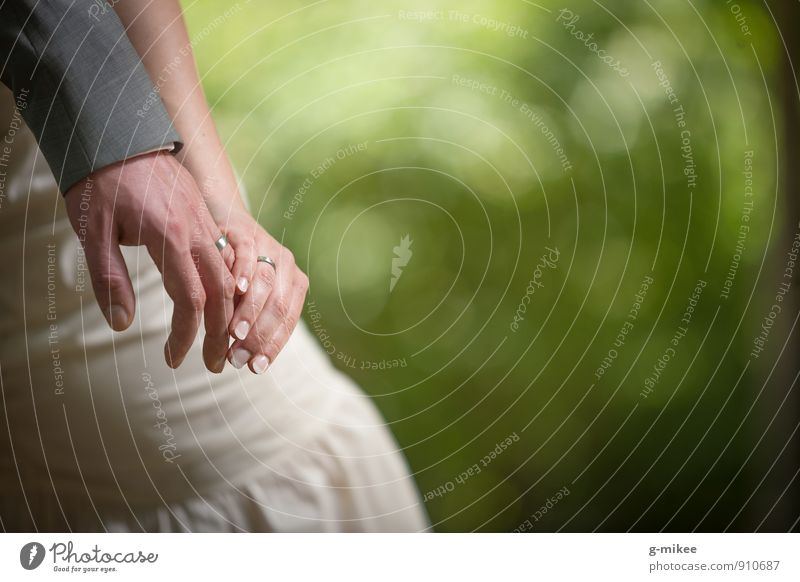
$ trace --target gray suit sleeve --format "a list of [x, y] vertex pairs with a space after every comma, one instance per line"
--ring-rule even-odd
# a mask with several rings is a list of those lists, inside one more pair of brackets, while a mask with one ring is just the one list
[[173, 144], [180, 147], [180, 139], [150, 79], [113, 9], [103, 0], [0, 0], [0, 79], [14, 91], [18, 109], [33, 132], [62, 192], [96, 170], [137, 154]]

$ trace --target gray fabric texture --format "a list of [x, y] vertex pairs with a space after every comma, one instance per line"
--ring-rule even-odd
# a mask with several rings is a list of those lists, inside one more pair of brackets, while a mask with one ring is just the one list
[[62, 192], [96, 170], [137, 154], [173, 144], [180, 147], [180, 139], [152, 83], [114, 10], [102, 0], [0, 0], [0, 80], [14, 91], [17, 107], [33, 132]]

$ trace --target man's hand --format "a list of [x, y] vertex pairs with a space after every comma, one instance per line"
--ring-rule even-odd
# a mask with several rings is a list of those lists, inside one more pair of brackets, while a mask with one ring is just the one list
[[127, 329], [132, 321], [135, 308], [134, 292], [119, 245], [135, 246], [144, 245], [162, 274], [165, 288], [174, 303], [171, 332], [165, 346], [166, 362], [174, 368], [180, 365], [192, 345], [204, 312], [206, 333], [203, 352], [205, 365], [212, 372], [222, 372], [228, 347], [228, 325], [232, 316], [235, 284], [227, 264], [232, 264], [233, 256], [229, 247], [221, 254], [214, 244], [221, 234], [209, 214], [193, 178], [169, 153], [158, 152], [137, 156], [101, 169], [71, 187], [65, 194], [66, 207], [73, 228], [86, 230], [84, 248], [96, 299], [110, 326], [118, 332]]

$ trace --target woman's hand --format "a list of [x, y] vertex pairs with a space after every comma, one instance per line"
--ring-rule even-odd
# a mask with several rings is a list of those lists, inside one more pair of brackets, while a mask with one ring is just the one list
[[[222, 227], [235, 254], [235, 260], [231, 271], [236, 281], [237, 304], [229, 326], [230, 334], [236, 339], [228, 351], [228, 359], [235, 368], [242, 368], [246, 363], [255, 374], [262, 374], [275, 359], [288, 340], [300, 318], [309, 284], [308, 278], [296, 265], [292, 253], [270, 236], [246, 210], [236, 208]], [[265, 263], [264, 258], [270, 258], [275, 264]]]
[[[114, 9], [125, 28], [129, 39], [140, 55], [146, 69], [152, 78], [159, 78], [159, 96], [184, 144], [175, 157], [195, 180], [214, 222], [226, 236], [236, 256], [232, 271], [237, 287], [234, 314], [226, 328], [236, 340], [227, 351], [223, 348], [220, 364], [224, 363], [224, 356], [238, 369], [248, 363], [254, 373], [263, 373], [285, 344], [299, 319], [308, 285], [307, 277], [295, 266], [292, 254], [264, 231], [245, 209], [240, 197], [236, 177], [225, 153], [209, 111], [191, 54], [191, 43], [182, 17], [181, 4], [176, 0], [127, 0], [115, 4]], [[225, 315], [222, 308], [212, 314], [216, 322]], [[258, 261], [258, 256], [269, 257], [276, 265]], [[176, 64], [175, 55], [179, 53], [183, 56]], [[226, 334], [225, 347], [229, 338]]]

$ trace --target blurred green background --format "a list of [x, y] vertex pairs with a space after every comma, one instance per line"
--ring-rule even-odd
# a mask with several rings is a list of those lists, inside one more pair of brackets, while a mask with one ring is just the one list
[[[758, 2], [652, 0], [647, 2], [407, 1], [231, 2], [183, 1], [198, 65], [216, 121], [261, 223], [295, 253], [312, 282], [305, 318], [335, 362], [373, 396], [408, 458], [437, 531], [722, 530], [750, 530], [794, 506], [788, 479], [797, 462], [778, 453], [788, 412], [777, 407], [789, 386], [764, 391], [764, 382], [779, 357], [793, 313], [782, 313], [760, 358], [748, 356], [779, 283], [791, 224], [778, 190], [782, 115], [777, 93], [781, 47], [768, 10]], [[707, 282], [688, 325], [680, 323], [698, 279]], [[645, 383], [671, 345], [675, 349], [649, 392]], [[747, 151], [752, 151], [752, 193], [744, 173]], [[648, 276], [654, 281], [643, 298], [636, 296]], [[734, 261], [736, 266], [727, 297], [722, 294]], [[675, 347], [670, 341], [681, 326], [688, 328]], [[635, 320], [627, 316], [638, 300], [642, 306]]]

